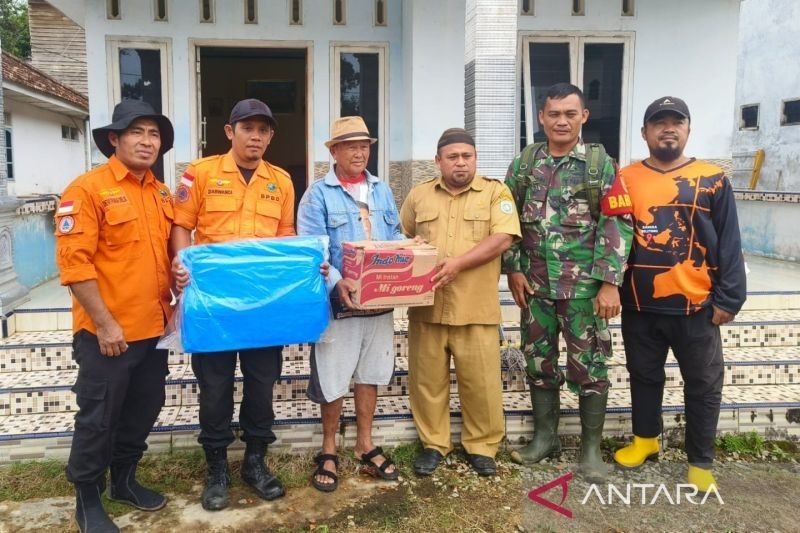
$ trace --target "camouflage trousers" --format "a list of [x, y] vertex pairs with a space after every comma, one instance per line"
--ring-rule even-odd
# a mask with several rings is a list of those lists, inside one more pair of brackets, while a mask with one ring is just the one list
[[593, 300], [588, 298], [563, 300], [554, 300], [536, 297], [528, 298], [528, 308], [522, 310], [521, 338], [523, 351], [526, 357], [528, 378], [533, 387], [548, 389], [558, 389], [565, 382], [565, 374], [559, 366], [559, 333], [563, 333], [567, 348], [566, 380], [571, 391], [582, 395], [607, 392], [609, 385], [606, 361], [611, 354], [611, 339], [606, 320], [595, 316], [593, 308]]

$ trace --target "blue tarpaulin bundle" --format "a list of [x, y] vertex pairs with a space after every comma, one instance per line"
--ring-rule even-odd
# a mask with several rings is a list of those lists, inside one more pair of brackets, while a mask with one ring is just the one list
[[328, 324], [329, 310], [327, 291], [320, 267], [327, 258], [328, 236], [304, 236], [271, 239], [235, 241], [227, 243], [192, 246], [179, 251], [180, 260], [190, 274], [191, 284], [183, 291], [180, 330], [183, 349], [188, 352], [210, 352], [263, 347], [317, 341]]

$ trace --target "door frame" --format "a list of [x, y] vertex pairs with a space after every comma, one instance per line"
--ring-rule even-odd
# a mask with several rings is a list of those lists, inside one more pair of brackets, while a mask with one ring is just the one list
[[205, 47], [269, 49], [282, 48], [305, 49], [306, 55], [306, 149], [306, 184], [307, 188], [314, 180], [314, 164], [313, 121], [314, 117], [313, 94], [313, 70], [314, 60], [313, 41], [304, 40], [292, 41], [281, 41], [238, 39], [189, 39], [188, 45], [189, 77], [190, 137], [190, 152], [194, 158], [199, 158], [201, 154], [200, 142], [202, 137], [201, 119], [202, 113], [200, 82], [201, 77], [199, 55], [200, 49]]
[[[530, 43], [569, 43], [570, 63], [571, 83], [583, 89], [582, 76], [584, 64], [584, 43], [623, 43], [623, 67], [621, 85], [620, 137], [620, 151], [618, 163], [622, 166], [630, 163], [631, 137], [631, 116], [633, 88], [633, 74], [635, 42], [635, 31], [520, 31], [518, 35], [518, 44], [517, 57], [523, 60], [517, 63], [517, 87], [523, 84], [523, 91], [517, 91], [516, 109], [518, 114], [522, 102], [525, 102], [526, 136], [530, 144], [533, 137], [532, 124], [539, 117], [534, 117], [531, 103], [530, 80]], [[520, 119], [518, 115], [515, 121], [515, 142], [519, 144], [520, 134]]]

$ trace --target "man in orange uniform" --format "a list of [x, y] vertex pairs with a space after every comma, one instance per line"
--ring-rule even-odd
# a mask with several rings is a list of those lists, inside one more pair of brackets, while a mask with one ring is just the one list
[[[188, 275], [178, 260], [177, 252], [191, 244], [191, 232], [196, 229], [195, 244], [216, 243], [251, 237], [277, 237], [294, 235], [294, 189], [289, 175], [286, 171], [261, 160], [275, 132], [276, 122], [268, 106], [255, 98], [236, 103], [224, 130], [233, 147], [226, 154], [203, 158], [190, 164], [183, 176], [176, 192], [175, 221], [170, 242], [176, 255], [172, 268], [179, 290], [189, 283]], [[201, 502], [205, 510], [219, 510], [228, 506], [230, 481], [227, 459], [227, 446], [235, 440], [230, 426], [234, 408], [233, 392], [237, 354], [244, 379], [244, 387], [239, 419], [246, 447], [241, 473], [244, 480], [265, 500], [272, 500], [285, 494], [282, 485], [267, 469], [264, 462], [267, 446], [277, 438], [271, 428], [274, 418], [272, 402], [274, 382], [280, 378], [282, 363], [282, 346], [255, 349], [192, 354], [192, 367], [200, 387], [200, 442], [206, 455], [208, 471]]]
[[74, 358], [80, 369], [73, 389], [79, 405], [66, 475], [76, 488], [76, 520], [81, 531], [119, 531], [103, 509], [100, 494], [106, 483], [106, 469], [110, 466], [109, 498], [149, 511], [164, 507], [165, 496], [143, 487], [135, 480], [136, 466], [147, 447], [145, 441], [165, 401], [165, 377], [168, 371], [166, 350], [155, 349], [170, 313], [170, 265], [167, 242], [173, 218], [172, 197], [168, 188], [156, 180], [150, 169], [160, 155], [172, 148], [174, 134], [170, 121], [142, 101], [126, 100], [114, 107], [112, 124], [93, 130], [94, 141], [109, 161], [74, 180], [64, 192], [56, 214], [56, 256], [62, 284], [69, 287], [72, 294]]

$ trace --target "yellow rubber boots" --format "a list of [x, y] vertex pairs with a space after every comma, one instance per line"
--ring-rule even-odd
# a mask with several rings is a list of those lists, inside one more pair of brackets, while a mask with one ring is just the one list
[[634, 436], [631, 444], [616, 451], [613, 457], [617, 463], [628, 468], [634, 468], [640, 466], [647, 460], [653, 460], [657, 459], [660, 449], [657, 436], [650, 438]]
[[707, 492], [713, 484], [716, 488], [716, 482], [711, 470], [689, 465], [688, 470], [688, 483], [696, 486], [699, 492]]

